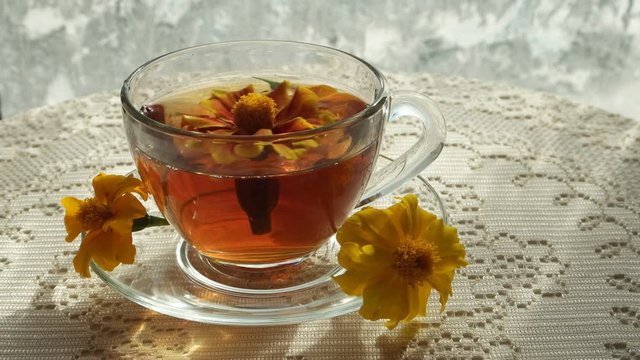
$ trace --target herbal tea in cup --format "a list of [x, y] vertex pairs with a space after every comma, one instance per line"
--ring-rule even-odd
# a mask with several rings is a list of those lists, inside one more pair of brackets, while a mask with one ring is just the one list
[[371, 172], [378, 143], [373, 141], [360, 147], [357, 152], [351, 151], [353, 140], [350, 132], [340, 129], [298, 139], [276, 142], [248, 139], [236, 143], [234, 135], [253, 136], [280, 134], [292, 136], [301, 131], [323, 127], [360, 112], [366, 107], [365, 102], [357, 97], [325, 85], [300, 85], [285, 81], [268, 84], [259, 82], [238, 86], [219, 84], [170, 96], [142, 107], [142, 112], [157, 121], [178, 128], [199, 133], [226, 135], [230, 137], [229, 141], [207, 142], [200, 146], [178, 139], [172, 143], [177, 157], [170, 163], [162, 162], [137, 149], [135, 155], [140, 174], [165, 215], [185, 239], [203, 254], [216, 259], [237, 264], [252, 264], [275, 263], [299, 258], [313, 251], [333, 235], [359, 200]]
[[[444, 140], [444, 120], [434, 104], [424, 96], [411, 92], [396, 93], [392, 104], [384, 77], [373, 67], [360, 59], [336, 50], [314, 45], [286, 42], [237, 42], [201, 46], [175, 52], [151, 61], [134, 72], [123, 86], [122, 98], [127, 136], [139, 173], [164, 215], [183, 238], [202, 255], [217, 262], [246, 267], [269, 267], [298, 261], [328, 241], [362, 198], [373, 198], [387, 192], [415, 175], [438, 156]], [[378, 172], [373, 172], [381, 141], [385, 122], [405, 115], [419, 118], [424, 126], [419, 141], [399, 159]]]

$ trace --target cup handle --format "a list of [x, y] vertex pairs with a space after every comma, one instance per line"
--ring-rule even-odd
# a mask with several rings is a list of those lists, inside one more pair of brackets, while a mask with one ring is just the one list
[[389, 120], [392, 123], [402, 117], [412, 117], [421, 120], [421, 133], [419, 139], [405, 152], [390, 164], [374, 172], [370, 178], [362, 199], [357, 207], [363, 206], [391, 192], [410, 179], [416, 176], [437, 158], [443, 148], [446, 135], [446, 126], [444, 117], [435, 102], [423, 94], [411, 91], [394, 91], [391, 96], [391, 100]]

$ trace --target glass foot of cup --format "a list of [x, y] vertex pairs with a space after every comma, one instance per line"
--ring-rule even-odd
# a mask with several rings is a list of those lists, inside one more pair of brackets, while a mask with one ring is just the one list
[[216, 261], [201, 254], [184, 240], [178, 244], [176, 255], [178, 265], [191, 280], [207, 288], [229, 294], [256, 295], [275, 295], [308, 289], [313, 289], [316, 285], [331, 281], [332, 276], [340, 273], [341, 269], [335, 262], [335, 258], [339, 249], [333, 237], [329, 242], [309, 255], [294, 261], [266, 268], [251, 268], [222, 263]]

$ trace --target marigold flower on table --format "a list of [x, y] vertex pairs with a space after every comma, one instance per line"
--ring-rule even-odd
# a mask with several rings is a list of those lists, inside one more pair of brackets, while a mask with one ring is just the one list
[[351, 216], [337, 232], [337, 239], [341, 246], [338, 256], [338, 262], [347, 272], [333, 278], [346, 294], [363, 297], [363, 304], [358, 313], [367, 320], [389, 319], [384, 325], [391, 330], [401, 321], [407, 322], [417, 316], [426, 316], [426, 307], [432, 288], [440, 294], [441, 311], [443, 311], [449, 297], [452, 293], [452, 282], [456, 269], [467, 265], [464, 246], [460, 243], [456, 229], [445, 224], [442, 220], [418, 206], [418, 199], [414, 194], [403, 196], [400, 203], [385, 209], [366, 208]]
[[90, 277], [89, 264], [91, 260], [95, 261], [101, 268], [110, 271], [122, 263], [129, 264], [133, 263], [136, 251], [135, 247], [132, 243], [132, 227], [135, 219], [145, 218], [147, 214], [145, 207], [133, 194], [134, 192], [146, 200], [148, 195], [145, 187], [140, 180], [131, 176], [110, 175], [101, 173], [94, 177], [92, 184], [96, 196], [82, 200], [74, 197], [66, 197], [60, 200], [66, 211], [64, 221], [67, 233], [66, 242], [72, 242], [81, 232], [85, 234], [77, 254], [73, 261], [75, 270], [84, 277]]

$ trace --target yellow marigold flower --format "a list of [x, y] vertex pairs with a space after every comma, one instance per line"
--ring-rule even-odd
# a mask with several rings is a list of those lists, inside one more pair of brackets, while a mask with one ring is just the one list
[[135, 248], [132, 243], [132, 230], [133, 220], [146, 216], [146, 210], [142, 203], [131, 193], [136, 193], [146, 200], [147, 196], [147, 191], [141, 181], [131, 176], [109, 175], [101, 173], [93, 178], [94, 197], [82, 200], [74, 197], [66, 197], [60, 200], [66, 211], [64, 220], [67, 233], [66, 242], [73, 241], [81, 232], [85, 232], [85, 236], [73, 261], [75, 270], [85, 277], [90, 277], [89, 264], [92, 259], [103, 269], [111, 271], [121, 263], [133, 263], [135, 252]]
[[432, 288], [439, 292], [442, 312], [452, 291], [451, 284], [456, 268], [467, 265], [464, 246], [460, 243], [456, 229], [447, 225], [440, 219], [418, 206], [418, 198], [411, 194], [403, 197], [401, 202], [383, 210], [368, 207], [351, 216], [337, 232], [337, 239], [341, 246], [338, 256], [339, 264], [345, 268], [346, 272], [334, 278], [344, 292], [350, 295], [363, 297], [363, 304], [359, 311], [362, 317], [369, 320], [389, 319], [384, 325], [391, 330], [401, 321], [407, 322], [419, 315], [426, 316], [426, 307]]

